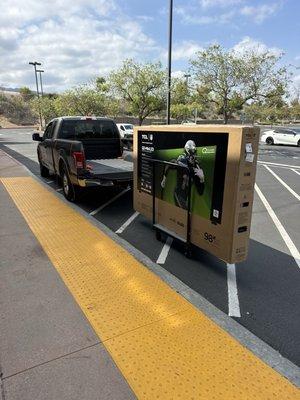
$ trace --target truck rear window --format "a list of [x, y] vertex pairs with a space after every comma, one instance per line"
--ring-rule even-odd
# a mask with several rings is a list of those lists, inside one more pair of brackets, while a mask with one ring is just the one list
[[59, 138], [65, 139], [78, 140], [89, 139], [112, 138], [118, 138], [119, 134], [118, 130], [116, 126], [112, 121], [98, 120], [64, 120], [60, 131]]

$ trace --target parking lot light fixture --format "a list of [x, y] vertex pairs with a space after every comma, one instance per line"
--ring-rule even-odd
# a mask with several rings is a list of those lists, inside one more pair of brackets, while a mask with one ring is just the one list
[[186, 80], [186, 85], [188, 88], [188, 81], [191, 76], [190, 74], [184, 74], [184, 76]]
[[39, 89], [38, 84], [37, 71], [36, 67], [37, 65], [40, 66], [41, 64], [41, 63], [34, 61], [36, 62], [29, 62], [29, 65], [33, 65], [35, 74], [36, 85], [37, 95], [39, 98]]
[[[36, 84], [37, 96], [39, 100], [39, 90], [37, 74], [37, 66], [41, 66], [41, 63], [34, 61], [36, 62], [29, 62], [29, 65], [33, 65], [35, 74], [35, 78]], [[40, 101], [38, 101], [39, 111], [40, 128], [42, 131], [42, 119], [41, 110]]]
[[42, 73], [44, 73], [44, 70], [39, 70], [41, 69], [37, 70], [38, 74], [39, 72], [40, 82], [41, 95], [43, 98], [43, 90], [42, 77]]

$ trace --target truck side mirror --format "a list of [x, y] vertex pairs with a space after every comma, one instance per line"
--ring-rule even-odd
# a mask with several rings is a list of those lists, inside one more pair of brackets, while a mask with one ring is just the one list
[[40, 133], [33, 133], [32, 136], [32, 140], [35, 141], [42, 141], [42, 137], [38, 134]]

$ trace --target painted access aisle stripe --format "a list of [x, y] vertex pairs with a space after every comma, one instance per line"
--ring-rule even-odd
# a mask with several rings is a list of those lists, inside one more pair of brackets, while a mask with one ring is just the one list
[[300, 399], [300, 393], [298, 389], [260, 360], [151, 272], [126, 251], [94, 226], [87, 220], [30, 177], [23, 178], [3, 178], [2, 182], [55, 267], [97, 333], [138, 398], [143, 399], [193, 399], [197, 400], [232, 399], [292, 400]]

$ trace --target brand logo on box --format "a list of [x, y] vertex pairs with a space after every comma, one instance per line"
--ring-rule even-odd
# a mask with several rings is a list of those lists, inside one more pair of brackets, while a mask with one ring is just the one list
[[149, 141], [153, 141], [153, 134], [142, 134], [142, 139], [145, 140]]
[[205, 154], [214, 154], [215, 152], [215, 148], [209, 148], [206, 147], [202, 148], [202, 153]]

